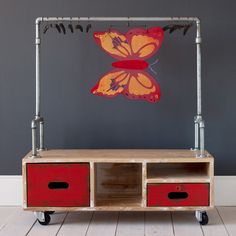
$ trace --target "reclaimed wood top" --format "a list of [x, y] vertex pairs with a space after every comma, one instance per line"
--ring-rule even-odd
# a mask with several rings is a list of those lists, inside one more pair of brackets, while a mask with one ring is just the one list
[[91, 162], [144, 162], [142, 161], [151, 162], [213, 162], [213, 157], [206, 151], [206, 158], [196, 158], [200, 151], [195, 151], [188, 149], [53, 149], [51, 150], [45, 150], [39, 152], [38, 158], [31, 158], [31, 151], [23, 158], [23, 163], [27, 163], [40, 162], [40, 163], [47, 162]]

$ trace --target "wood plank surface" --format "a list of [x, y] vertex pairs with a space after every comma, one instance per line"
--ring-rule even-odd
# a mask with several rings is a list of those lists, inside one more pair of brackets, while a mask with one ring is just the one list
[[181, 236], [185, 235], [192, 236], [204, 236], [202, 229], [199, 223], [195, 217], [195, 214], [192, 212], [172, 212], [173, 227], [174, 235], [177, 236]]
[[1, 227], [2, 229], [14, 215], [19, 211], [20, 207], [1, 207], [0, 210], [0, 229], [1, 231]]
[[145, 215], [145, 236], [174, 236], [173, 228], [172, 225], [172, 221], [170, 212], [146, 212]]
[[117, 228], [116, 232], [116, 236], [143, 236], [144, 234], [144, 212], [120, 212]]
[[108, 212], [77, 212], [65, 214], [66, 213], [55, 214], [51, 216], [52, 218], [50, 225], [46, 226], [39, 225], [36, 221], [36, 218], [32, 212], [25, 212], [19, 207], [0, 207], [0, 222], [4, 222], [0, 230], [0, 236], [10, 236], [41, 235], [78, 236], [91, 236], [95, 235], [108, 236], [124, 236], [129, 235], [136, 236], [155, 236], [179, 236], [177, 235], [186, 236], [236, 236], [236, 207], [218, 207], [212, 211], [208, 211], [209, 221], [208, 225], [201, 226], [196, 219], [194, 213], [178, 212]]
[[204, 233], [204, 236], [228, 236], [226, 229], [222, 220], [218, 213], [217, 209], [213, 209], [213, 210], [207, 212], [209, 220], [209, 223], [206, 225], [202, 226], [202, 229]]
[[15, 213], [4, 226], [4, 227], [1, 228], [0, 232], [0, 236], [23, 236], [27, 235], [27, 234], [34, 225], [36, 221], [36, 219], [33, 214], [32, 212], [26, 212], [21, 209], [22, 208], [17, 208]]
[[115, 235], [117, 226], [118, 216], [118, 212], [95, 212], [94, 214], [88, 230], [86, 236], [97, 236], [99, 235], [104, 236], [108, 236]]
[[49, 225], [45, 226], [40, 225], [38, 221], [36, 222], [34, 226], [30, 231], [28, 234], [28, 236], [40, 236], [38, 235], [47, 236], [56, 235], [57, 233], [60, 229], [62, 223], [66, 216], [66, 213], [56, 213], [52, 215], [51, 216], [51, 221]]
[[194, 151], [187, 149], [55, 149], [49, 150], [40, 151], [38, 158], [32, 158], [29, 152], [23, 160], [23, 163], [29, 163], [52, 162], [56, 160], [58, 162], [73, 162], [77, 161], [84, 162], [141, 162], [145, 160], [149, 162], [158, 162], [158, 158], [160, 162], [172, 161], [173, 162], [209, 162], [213, 160], [212, 156], [206, 152], [208, 157], [202, 158], [196, 158], [198, 151]]
[[223, 221], [227, 231], [230, 236], [235, 236], [236, 234], [236, 207], [217, 207], [219, 214], [221, 217]]
[[[101, 202], [102, 205], [103, 203], [103, 206], [98, 206], [93, 208], [91, 207], [29, 207], [25, 210], [30, 211], [192, 211], [199, 210], [206, 211], [212, 209], [213, 207], [200, 206], [188, 207], [182, 207], [184, 206], [176, 207], [142, 207], [141, 204], [141, 198], [140, 201], [129, 201], [131, 200], [126, 198], [123, 202], [120, 202], [119, 199], [115, 200], [116, 204], [113, 204], [115, 203], [109, 205]], [[137, 198], [133, 200], [138, 200]]]
[[84, 236], [88, 230], [93, 214], [93, 212], [76, 212], [72, 213], [68, 213], [57, 235], [60, 236]]

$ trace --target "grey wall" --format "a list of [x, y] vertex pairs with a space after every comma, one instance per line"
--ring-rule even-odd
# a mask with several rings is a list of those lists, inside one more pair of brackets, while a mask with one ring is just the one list
[[[206, 121], [206, 147], [216, 158], [216, 175], [236, 175], [235, 140], [235, 123], [236, 117], [235, 104], [236, 68], [235, 64], [236, 48], [235, 12], [236, 4], [233, 0], [228, 1], [158, 0], [141, 1], [137, 0], [64, 1], [0, 0], [0, 7], [0, 123], [0, 174], [21, 174], [21, 159], [30, 149], [31, 141], [30, 122], [34, 114], [35, 57], [34, 38], [35, 34], [34, 21], [37, 16], [198, 16], [202, 19], [203, 51], [203, 114]], [[110, 70], [113, 59], [100, 50], [93, 40], [91, 34], [61, 35], [52, 32], [47, 34], [43, 37], [42, 50], [42, 84], [43, 90], [42, 113], [46, 121], [46, 143], [48, 148], [191, 148], [194, 141], [193, 119], [196, 110], [195, 55], [194, 36], [195, 32], [192, 28], [187, 36], [183, 37], [177, 32], [172, 35], [165, 34], [165, 39], [161, 49], [150, 61], [160, 58], [155, 68], [158, 73], [157, 79], [162, 89], [162, 100], [156, 104], [139, 101], [130, 101], [121, 96], [111, 100], [91, 95], [89, 91], [102, 74]], [[106, 24], [93, 24], [92, 30], [108, 28]], [[120, 30], [127, 31], [126, 27], [122, 26]]]

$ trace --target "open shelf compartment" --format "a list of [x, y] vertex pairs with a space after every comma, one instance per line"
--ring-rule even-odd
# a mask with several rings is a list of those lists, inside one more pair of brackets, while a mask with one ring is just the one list
[[142, 201], [142, 163], [95, 163], [95, 206], [100, 207], [104, 206], [111, 207], [141, 207]]
[[192, 182], [196, 183], [199, 182], [209, 182], [210, 180], [210, 176], [209, 169], [210, 163], [208, 162], [204, 162], [196, 163], [192, 162], [190, 163], [147, 163], [147, 183], [180, 182], [187, 182], [185, 183]]

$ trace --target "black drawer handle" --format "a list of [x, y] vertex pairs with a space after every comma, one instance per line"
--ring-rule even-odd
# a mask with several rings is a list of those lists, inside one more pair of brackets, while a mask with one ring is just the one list
[[168, 193], [168, 198], [171, 199], [184, 199], [188, 198], [188, 193], [186, 192], [172, 192]]
[[49, 182], [48, 184], [48, 188], [51, 189], [67, 189], [69, 186], [70, 185], [66, 182]]

